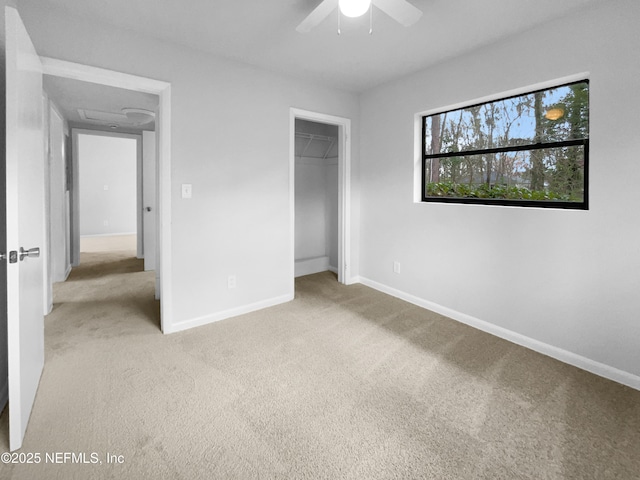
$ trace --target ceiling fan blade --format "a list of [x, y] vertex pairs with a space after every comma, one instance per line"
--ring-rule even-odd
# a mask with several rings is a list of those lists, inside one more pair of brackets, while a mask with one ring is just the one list
[[295, 29], [300, 33], [308, 33], [313, 28], [322, 22], [338, 5], [338, 0], [323, 0]]
[[417, 8], [405, 0], [373, 0], [373, 4], [385, 13], [402, 25], [407, 27], [417, 22], [422, 17], [422, 11]]

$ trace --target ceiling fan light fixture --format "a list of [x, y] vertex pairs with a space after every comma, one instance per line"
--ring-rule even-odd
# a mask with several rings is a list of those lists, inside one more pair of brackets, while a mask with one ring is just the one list
[[371, 0], [339, 0], [338, 3], [340, 11], [344, 16], [354, 18], [359, 17], [363, 15], [368, 11], [371, 6]]

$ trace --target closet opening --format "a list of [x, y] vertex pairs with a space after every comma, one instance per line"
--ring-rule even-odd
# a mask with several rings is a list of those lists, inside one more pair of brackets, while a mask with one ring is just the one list
[[339, 165], [340, 147], [339, 126], [330, 124], [296, 118], [295, 127], [295, 277], [327, 271], [331, 271], [339, 275]]
[[295, 277], [333, 270], [339, 283], [348, 285], [354, 282], [357, 269], [351, 268], [351, 173], [351, 120], [347, 118], [294, 108], [290, 108], [290, 194], [289, 198], [290, 212], [290, 257], [291, 299], [295, 294]]

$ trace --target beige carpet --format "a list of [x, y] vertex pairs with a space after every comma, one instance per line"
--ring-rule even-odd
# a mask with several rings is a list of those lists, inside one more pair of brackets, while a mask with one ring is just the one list
[[[487, 479], [640, 479], [640, 393], [501, 340], [362, 286], [341, 286], [330, 272], [297, 279], [295, 302], [164, 337], [158, 330], [158, 307], [153, 299], [153, 274], [141, 272], [141, 262], [121, 253], [83, 255], [83, 266], [73, 271], [67, 283], [55, 286], [55, 310], [46, 320], [46, 365], [22, 452], [40, 453], [44, 459], [37, 465], [0, 466], [0, 479]], [[46, 464], [43, 456], [55, 452], [96, 453], [103, 464]], [[7, 412], [2, 413], [2, 451], [6, 450]], [[123, 464], [106, 464], [106, 453], [123, 456]]]

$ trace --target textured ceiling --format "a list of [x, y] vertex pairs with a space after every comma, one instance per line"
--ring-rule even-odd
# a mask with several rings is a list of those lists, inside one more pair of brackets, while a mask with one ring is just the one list
[[445, 59], [460, 55], [550, 20], [569, 15], [591, 3], [602, 3], [608, 0], [408, 0], [425, 14], [413, 27], [405, 28], [374, 8], [374, 33], [369, 36], [368, 15], [357, 19], [342, 19], [342, 35], [337, 35], [337, 10], [310, 33], [300, 34], [294, 29], [318, 4], [320, 0], [193, 0], [186, 2], [161, 0], [22, 0], [28, 3], [36, 2], [38, 11], [45, 15], [50, 8], [62, 9], [66, 14], [113, 25], [150, 36], [290, 75], [307, 78], [339, 88], [359, 92], [419, 70]]

